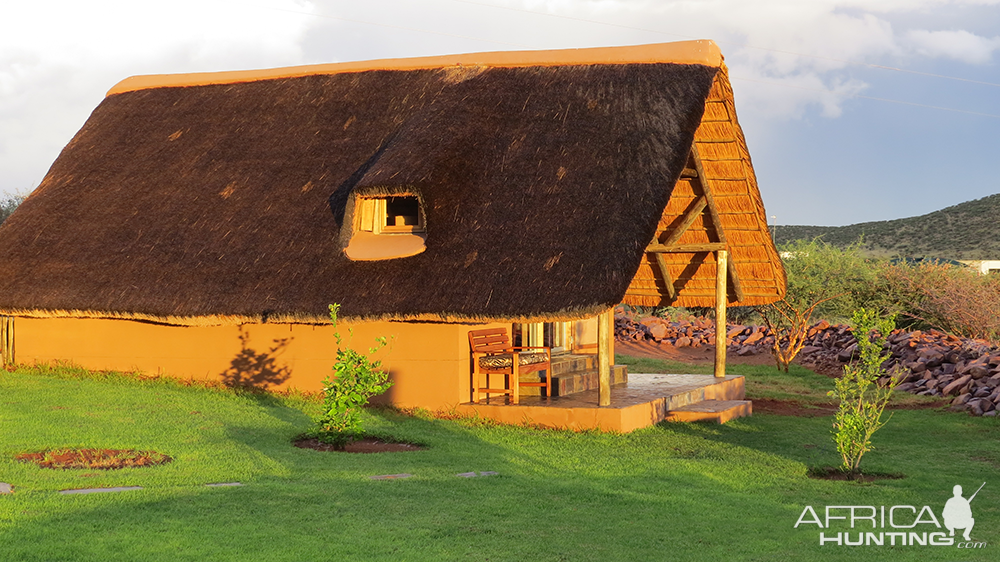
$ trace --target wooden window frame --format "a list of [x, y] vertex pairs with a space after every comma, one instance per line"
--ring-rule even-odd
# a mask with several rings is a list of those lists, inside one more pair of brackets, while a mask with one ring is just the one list
[[[425, 232], [424, 215], [420, 201], [417, 196], [409, 194], [358, 198], [358, 222], [357, 231], [371, 232], [375, 234], [408, 234]], [[390, 197], [410, 197], [418, 201], [417, 225], [386, 225], [388, 201]]]

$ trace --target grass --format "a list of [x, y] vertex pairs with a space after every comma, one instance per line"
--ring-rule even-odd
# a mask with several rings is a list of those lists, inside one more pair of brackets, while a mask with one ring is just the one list
[[[627, 434], [578, 433], [405, 415], [389, 410], [372, 410], [365, 415], [370, 429], [428, 446], [419, 452], [367, 455], [324, 453], [291, 447], [292, 438], [307, 429], [320, 404], [305, 397], [249, 395], [115, 375], [92, 376], [63, 369], [23, 370], [0, 375], [0, 480], [15, 485], [15, 494], [0, 497], [0, 552], [5, 560], [43, 561], [60, 560], [492, 560], [994, 560], [1000, 543], [1000, 447], [997, 421], [935, 410], [900, 410], [876, 437], [877, 450], [865, 457], [865, 471], [905, 473], [906, 478], [865, 484], [808, 479], [808, 467], [838, 464], [828, 417], [800, 418], [759, 415], [725, 424], [664, 424]], [[792, 528], [805, 506], [846, 505], [929, 505], [939, 516], [954, 484], [976, 487], [988, 482], [973, 504], [976, 539], [990, 544], [982, 550], [914, 546], [854, 547], [818, 546], [818, 528]], [[56, 447], [98, 447], [160, 451], [175, 459], [167, 465], [114, 471], [48, 470], [12, 460], [17, 453]], [[829, 380], [804, 370], [779, 377], [801, 389], [822, 389]], [[63, 496], [60, 489], [101, 486], [143, 486], [143, 491]], [[372, 481], [369, 475], [411, 473], [409, 480]], [[497, 471], [497, 477], [457, 478], [456, 473]], [[242, 481], [243, 487], [207, 488], [204, 483]], [[759, 388], [777, 393], [779, 382], [767, 382]]]

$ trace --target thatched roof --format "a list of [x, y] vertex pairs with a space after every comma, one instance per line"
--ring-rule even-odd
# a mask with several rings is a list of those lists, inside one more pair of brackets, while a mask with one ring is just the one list
[[[684, 251], [686, 247], [720, 245], [729, 251], [728, 300], [731, 305], [757, 305], [772, 302], [784, 296], [786, 285], [784, 270], [767, 226], [766, 215], [742, 130], [737, 120], [733, 95], [726, 68], [723, 64], [715, 78], [685, 171], [676, 184], [653, 237], [658, 243], [674, 241], [673, 251], [662, 253], [670, 281], [665, 281], [653, 252], [645, 255], [624, 299], [625, 303], [650, 306], [714, 306], [716, 277], [715, 254], [710, 251]], [[667, 287], [671, 283], [674, 289], [672, 297]], [[687, 215], [694, 220], [685, 221]]]
[[[264, 71], [129, 79], [113, 89], [61, 154], [39, 187], [0, 228], [0, 312], [12, 315], [114, 317], [182, 324], [325, 320], [328, 303], [340, 302], [343, 317], [360, 319], [489, 320], [567, 319], [590, 315], [622, 301], [658, 225], [678, 178], [687, 167], [694, 137], [714, 139], [715, 122], [701, 123], [708, 98], [733, 108], [717, 47], [705, 41], [617, 49], [487, 54]], [[407, 193], [420, 197], [426, 224], [426, 250], [409, 258], [353, 262], [344, 253], [355, 195]], [[745, 239], [730, 235], [744, 289], [758, 277], [774, 288], [781, 268], [765, 229]], [[736, 135], [745, 193], [731, 200], [735, 212], [763, 215], [741, 133]], [[750, 254], [776, 258], [768, 264], [740, 263], [740, 244], [748, 244]], [[726, 124], [738, 133], [734, 112]], [[706, 148], [700, 150], [710, 175]]]

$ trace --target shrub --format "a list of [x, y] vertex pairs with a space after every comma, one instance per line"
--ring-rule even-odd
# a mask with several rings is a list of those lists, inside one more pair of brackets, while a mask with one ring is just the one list
[[835, 381], [835, 390], [829, 394], [838, 399], [839, 404], [834, 423], [834, 440], [843, 460], [843, 469], [847, 472], [858, 474], [861, 460], [865, 453], [873, 449], [870, 437], [888, 422], [881, 419], [885, 407], [889, 401], [900, 379], [891, 376], [885, 386], [878, 386], [877, 380], [887, 372], [882, 368], [883, 350], [886, 346], [888, 336], [895, 327], [894, 319], [882, 317], [874, 310], [859, 309], [852, 317], [853, 332], [856, 339], [859, 359], [856, 363], [845, 366], [843, 375]]
[[[318, 421], [318, 429], [311, 434], [321, 441], [343, 448], [348, 443], [359, 438], [362, 434], [361, 410], [372, 396], [382, 394], [391, 387], [392, 383], [388, 377], [388, 372], [381, 369], [381, 361], [370, 359], [373, 355], [388, 345], [388, 339], [384, 336], [376, 338], [375, 345], [369, 348], [368, 354], [361, 353], [348, 347], [343, 347], [341, 335], [335, 331], [337, 349], [333, 377], [324, 378], [324, 410]], [[330, 308], [330, 317], [336, 327], [338, 320], [339, 304], [332, 304]], [[353, 331], [349, 330], [350, 334], [353, 338]]]
[[788, 371], [788, 366], [804, 345], [807, 332], [815, 316], [833, 320], [850, 316], [851, 311], [863, 306], [885, 307], [880, 302], [877, 271], [875, 264], [864, 258], [860, 251], [860, 242], [843, 249], [828, 244], [818, 239], [808, 241], [793, 241], [779, 247], [787, 279], [787, 293], [782, 300], [755, 308], [775, 337], [772, 347], [772, 353], [780, 370]]
[[989, 275], [981, 275], [976, 271], [966, 267], [940, 263], [923, 263], [916, 265], [898, 263], [883, 267], [882, 275], [894, 301], [899, 305], [900, 313], [904, 318], [963, 337], [983, 339], [993, 344], [1000, 344], [1000, 278]]

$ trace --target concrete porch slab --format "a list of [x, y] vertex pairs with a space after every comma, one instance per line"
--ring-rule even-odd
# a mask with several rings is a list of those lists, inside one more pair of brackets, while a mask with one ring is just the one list
[[535, 396], [522, 396], [519, 405], [508, 404], [507, 397], [495, 396], [488, 402], [460, 404], [456, 409], [459, 413], [478, 416], [510, 424], [535, 424], [544, 426], [577, 430], [596, 429], [604, 431], [628, 432], [655, 424], [667, 419], [668, 413], [679, 408], [707, 400], [741, 400], [745, 397], [744, 377], [731, 375], [721, 378], [708, 375], [669, 374], [630, 374], [627, 384], [611, 388], [611, 405], [603, 407], [598, 406], [598, 390], [593, 390], [547, 399]]

